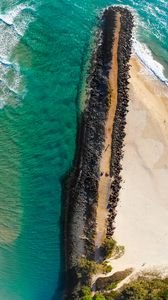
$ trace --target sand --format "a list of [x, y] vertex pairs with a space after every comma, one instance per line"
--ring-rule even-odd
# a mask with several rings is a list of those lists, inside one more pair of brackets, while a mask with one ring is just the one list
[[125, 246], [125, 253], [120, 259], [110, 259], [113, 269], [112, 273], [128, 268], [133, 267], [135, 273], [141, 270], [164, 270], [168, 275], [168, 88], [158, 80], [152, 77], [134, 55], [130, 62], [132, 66], [130, 72], [130, 94], [129, 111], [127, 117], [124, 157], [122, 162], [123, 170], [121, 175], [123, 180], [117, 210], [117, 214], [115, 222], [115, 227], [114, 238], [118, 244]]
[[97, 233], [95, 241], [96, 246], [99, 247], [102, 243], [102, 242], [106, 235], [106, 229], [107, 207], [108, 201], [110, 193], [111, 179], [109, 175], [110, 173], [111, 152], [112, 146], [112, 132], [117, 103], [118, 66], [117, 60], [118, 58], [118, 47], [120, 27], [120, 15], [121, 14], [117, 13], [116, 24], [116, 28], [115, 32], [114, 43], [112, 49], [113, 56], [112, 57], [112, 67], [109, 75], [110, 101], [110, 105], [107, 118], [105, 125], [105, 140], [102, 155], [100, 161], [100, 171], [103, 175], [100, 177], [98, 189], [98, 197], [97, 220]]

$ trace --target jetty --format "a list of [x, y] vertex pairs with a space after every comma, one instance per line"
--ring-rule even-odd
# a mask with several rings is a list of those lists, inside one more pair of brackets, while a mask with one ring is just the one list
[[67, 278], [67, 284], [66, 299], [78, 299], [77, 294], [81, 287], [89, 283], [90, 278], [85, 274], [80, 274], [80, 260], [84, 259], [97, 262], [99, 259], [99, 251], [105, 238], [110, 239], [114, 231], [114, 223], [121, 184], [121, 177], [120, 173], [122, 168], [121, 161], [123, 154], [123, 142], [125, 135], [126, 116], [128, 109], [129, 98], [128, 93], [129, 69], [130, 67], [129, 62], [131, 54], [132, 39], [133, 17], [130, 11], [124, 7], [113, 6], [104, 10], [101, 16], [97, 45], [94, 50], [93, 54], [87, 82], [87, 97], [85, 109], [80, 116], [78, 127], [77, 144], [76, 155], [74, 163], [74, 167], [69, 177], [66, 187], [65, 233], [66, 268]]

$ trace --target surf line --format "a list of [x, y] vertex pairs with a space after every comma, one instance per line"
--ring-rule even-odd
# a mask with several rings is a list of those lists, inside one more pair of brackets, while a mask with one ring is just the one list
[[102, 15], [99, 38], [92, 58], [91, 67], [88, 76], [88, 85], [86, 106], [80, 117], [78, 128], [76, 156], [74, 163], [74, 167], [69, 177], [66, 187], [65, 231], [66, 270], [67, 278], [67, 289], [65, 299], [77, 299], [82, 285], [91, 285], [91, 279], [86, 270], [87, 261], [98, 261], [99, 251], [104, 238], [110, 238], [113, 234], [117, 203], [119, 198], [119, 194], [121, 178], [120, 174], [123, 149], [124, 132], [126, 121], [127, 106], [129, 101], [128, 96], [129, 61], [131, 54], [131, 39], [132, 35], [133, 19], [130, 11], [122, 7], [115, 6], [104, 10]]

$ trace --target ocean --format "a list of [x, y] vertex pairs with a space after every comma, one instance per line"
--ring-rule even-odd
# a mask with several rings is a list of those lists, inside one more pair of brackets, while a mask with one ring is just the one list
[[168, 69], [168, 0], [118, 0], [114, 1], [100, 0], [1, 0], [0, 5], [0, 300], [60, 300], [65, 285], [63, 239], [63, 224], [62, 217], [64, 205], [63, 196], [63, 181], [64, 177], [72, 167], [75, 150], [75, 142], [77, 127], [77, 120], [80, 109], [80, 97], [89, 57], [91, 57], [91, 46], [101, 10], [110, 5], [126, 5], [131, 8], [135, 16], [136, 29], [134, 35], [133, 49], [149, 70], [168, 86]]

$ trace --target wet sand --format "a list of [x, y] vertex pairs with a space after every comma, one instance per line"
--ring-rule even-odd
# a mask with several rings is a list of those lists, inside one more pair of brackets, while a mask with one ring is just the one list
[[134, 268], [134, 275], [137, 271], [144, 270], [168, 270], [168, 190], [167, 186], [168, 180], [168, 88], [158, 80], [154, 78], [147, 72], [142, 64], [138, 61], [136, 57], [132, 57], [131, 62], [129, 93], [130, 93], [129, 111], [127, 115], [127, 124], [125, 129], [126, 135], [124, 142], [124, 155], [122, 163], [123, 169], [121, 173], [123, 181], [117, 208], [117, 215], [115, 221], [115, 227], [114, 238], [118, 244], [125, 246], [125, 253], [120, 259], [110, 259], [113, 269], [112, 273], [132, 267]]

